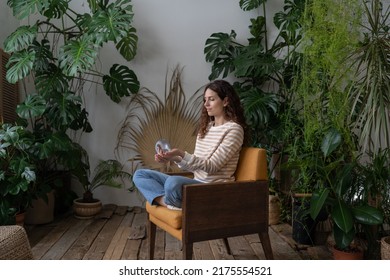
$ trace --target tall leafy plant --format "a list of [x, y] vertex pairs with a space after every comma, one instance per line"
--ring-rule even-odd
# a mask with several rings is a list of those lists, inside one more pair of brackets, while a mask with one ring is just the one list
[[[76, 151], [80, 149], [68, 136], [70, 130], [88, 132], [92, 131], [81, 95], [84, 90], [85, 83], [91, 81], [103, 86], [105, 93], [115, 102], [119, 102], [121, 98], [137, 92], [140, 86], [135, 73], [125, 65], [113, 64], [108, 73], [104, 74], [96, 67], [99, 52], [105, 44], [110, 42], [114, 43], [118, 52], [129, 62], [135, 55], [138, 38], [135, 29], [132, 25], [133, 15], [131, 1], [117, 0], [113, 2], [104, 0], [88, 0], [86, 4], [90, 11], [83, 13], [78, 13], [70, 6], [77, 1], [63, 0], [8, 0], [7, 4], [12, 9], [14, 16], [21, 20], [37, 17], [32, 25], [22, 25], [9, 35], [4, 44], [5, 51], [12, 54], [8, 62], [7, 80], [12, 83], [22, 81], [31, 76], [35, 87], [34, 92], [27, 92], [27, 98], [16, 109], [24, 124], [32, 128], [34, 134], [35, 152], [37, 157], [44, 160], [42, 164], [59, 164], [67, 166], [73, 166], [78, 164], [74, 159], [80, 159], [81, 153], [76, 157], [69, 157], [69, 151]], [[47, 161], [50, 157], [54, 162]]]
[[[317, 181], [317, 185], [312, 197], [310, 207], [310, 215], [314, 220], [322, 209], [327, 209], [333, 221], [333, 232], [335, 243], [338, 249], [345, 250], [352, 250], [351, 245], [355, 238], [358, 231], [358, 225], [369, 226], [382, 224], [384, 219], [383, 214], [381, 210], [369, 205], [367, 198], [368, 192], [364, 185], [369, 182], [362, 166], [357, 158], [352, 160], [336, 152], [343, 141], [342, 136], [338, 131], [331, 131], [324, 136], [318, 161], [325, 163], [317, 169], [321, 176]], [[331, 161], [326, 160], [331, 157]]]
[[363, 1], [363, 19], [361, 24], [362, 36], [359, 46], [351, 55], [349, 59], [353, 62], [353, 66], [355, 70], [354, 79], [350, 82], [349, 95], [351, 100], [352, 106], [350, 114], [351, 119], [356, 119], [354, 126], [360, 133], [360, 141], [363, 151], [376, 154], [386, 147], [390, 147], [390, 116], [389, 111], [390, 87], [390, 5], [384, 6], [382, 1], [378, 0]]
[[[31, 22], [31, 24], [23, 24], [8, 36], [4, 43], [4, 50], [11, 54], [8, 64], [6, 78], [11, 83], [21, 82], [26, 92], [26, 99], [17, 107], [18, 123], [29, 131], [29, 158], [35, 167], [36, 178], [35, 185], [48, 186], [52, 178], [48, 171], [60, 169], [71, 171], [83, 184], [88, 182], [89, 163], [86, 151], [71, 137], [72, 133], [92, 132], [92, 128], [89, 122], [82, 95], [88, 92], [86, 85], [92, 83], [102, 87], [111, 100], [118, 103], [122, 98], [137, 93], [139, 89], [139, 82], [134, 71], [125, 65], [112, 64], [107, 74], [98, 68], [99, 52], [108, 44], [113, 44], [121, 57], [130, 62], [136, 54], [138, 37], [132, 24], [134, 15], [131, 2], [126, 0], [88, 0], [83, 2], [70, 0], [8, 0], [7, 3], [16, 18], [23, 22]], [[79, 12], [71, 7], [78, 4], [84, 5], [84, 12]], [[29, 91], [30, 86], [26, 85], [26, 80], [33, 81], [33, 90]]]
[[267, 145], [279, 150], [282, 142], [281, 138], [285, 132], [285, 120], [295, 116], [291, 103], [293, 96], [292, 86], [295, 72], [299, 67], [301, 54], [296, 51], [302, 36], [300, 23], [305, 1], [301, 0], [286, 0], [282, 11], [276, 13], [273, 19], [275, 27], [279, 30], [274, 42], [269, 41], [267, 18], [266, 0], [242, 0], [238, 3], [243, 11], [248, 11], [260, 9], [263, 15], [252, 19], [249, 28], [251, 36], [246, 44], [241, 43], [236, 39], [237, 33], [233, 30], [229, 34], [220, 32], [212, 34], [206, 41], [204, 50], [207, 61], [212, 63], [212, 69], [209, 79], [213, 79], [222, 76], [234, 75], [238, 80], [235, 85], [241, 97], [247, 118], [252, 127], [255, 141], [253, 145]]
[[[359, 1], [310, 0], [305, 3], [305, 12], [302, 23], [304, 37], [302, 41], [302, 68], [297, 72], [298, 78], [294, 87], [297, 93], [297, 99], [302, 105], [303, 110], [299, 117], [303, 124], [302, 133], [295, 137], [295, 141], [291, 146], [290, 160], [289, 165], [297, 170], [293, 188], [296, 191], [313, 192], [317, 181], [324, 175], [319, 173], [315, 163], [320, 159], [322, 141], [324, 137], [333, 131], [338, 131], [343, 141], [338, 147], [337, 153], [344, 155], [346, 159], [353, 159], [355, 151], [357, 150], [355, 134], [348, 116], [351, 109], [347, 92], [347, 83], [351, 78], [353, 72], [348, 57], [356, 48], [359, 39], [360, 5]], [[331, 157], [327, 159], [328, 163], [332, 161]]]

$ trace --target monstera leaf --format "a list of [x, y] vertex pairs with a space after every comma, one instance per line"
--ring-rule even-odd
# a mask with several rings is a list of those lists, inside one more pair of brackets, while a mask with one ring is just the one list
[[206, 56], [206, 61], [208, 62], [212, 62], [216, 59], [222, 55], [225, 55], [231, 53], [231, 48], [234, 43], [234, 39], [236, 38], [236, 34], [234, 30], [232, 30], [230, 34], [220, 32], [218, 33], [213, 33], [206, 41], [204, 52]]
[[230, 34], [224, 33], [213, 33], [206, 41], [204, 52], [206, 56], [206, 62], [213, 62], [212, 68], [212, 72], [209, 77], [210, 80], [216, 79], [218, 77], [222, 74], [223, 78], [227, 77], [227, 75], [235, 70], [234, 63], [234, 59], [239, 53], [242, 46], [234, 41], [236, 34], [233, 29]]
[[9, 83], [13, 84], [29, 75], [33, 67], [35, 59], [35, 53], [34, 51], [22, 50], [23, 51], [16, 52], [11, 56], [6, 66], [10, 68], [7, 71], [6, 78]]
[[7, 4], [12, 10], [15, 17], [21, 20], [26, 18], [31, 15], [45, 10], [49, 7], [50, 3], [50, 0], [8, 0]]
[[60, 67], [66, 76], [74, 77], [80, 74], [84, 73], [89, 70], [94, 66], [96, 58], [98, 54], [96, 46], [90, 40], [89, 36], [82, 36], [81, 38], [67, 42], [61, 49], [59, 57], [60, 63]]
[[121, 39], [117, 44], [116, 47], [120, 54], [128, 61], [132, 60], [135, 57], [137, 48], [138, 37], [136, 34], [136, 30], [135, 28], [131, 28], [128, 32], [126, 36]]
[[49, 3], [48, 7], [43, 11], [43, 15], [51, 19], [52, 18], [61, 18], [66, 12], [68, 8], [68, 4], [69, 0], [50, 0]]
[[18, 115], [22, 118], [29, 119], [27, 118], [34, 117], [38, 117], [42, 116], [46, 109], [46, 102], [44, 98], [40, 95], [28, 95], [23, 103], [19, 104], [17, 107], [16, 111]]
[[55, 65], [51, 63], [46, 66], [48, 67], [47, 71], [38, 72], [35, 77], [35, 82], [36, 90], [41, 94], [45, 96], [47, 95], [51, 95], [52, 93], [63, 92], [67, 91], [68, 88], [69, 78], [63, 74], [61, 69], [60, 69]]
[[19, 51], [28, 47], [33, 43], [36, 38], [38, 30], [37, 25], [32, 25], [34, 26], [21, 26], [16, 29], [12, 34], [7, 37], [4, 43], [4, 51], [8, 53], [18, 52]]
[[137, 93], [139, 89], [139, 82], [135, 74], [132, 70], [127, 67], [122, 65], [114, 64], [110, 70], [110, 75], [105, 75], [103, 78], [103, 85], [107, 95], [115, 102], [118, 103], [121, 99], [121, 97], [126, 96], [130, 96], [131, 93]]
[[257, 8], [262, 4], [268, 0], [240, 0], [239, 4], [240, 4], [241, 9], [243, 9], [245, 11], [253, 10], [253, 9]]
[[266, 93], [258, 89], [253, 88], [248, 91], [244, 92], [241, 96], [242, 104], [245, 109], [245, 114], [247, 118], [249, 123], [255, 127], [264, 127], [269, 121], [272, 113], [276, 113], [278, 106], [278, 100], [275, 94]]

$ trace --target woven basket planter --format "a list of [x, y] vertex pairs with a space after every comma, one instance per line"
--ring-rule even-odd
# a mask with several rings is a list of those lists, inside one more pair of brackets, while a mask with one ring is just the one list
[[269, 195], [269, 225], [274, 225], [279, 224], [280, 220], [281, 210], [281, 203], [279, 197], [274, 195]]
[[386, 236], [381, 239], [381, 259], [384, 260], [390, 260], [390, 236]]

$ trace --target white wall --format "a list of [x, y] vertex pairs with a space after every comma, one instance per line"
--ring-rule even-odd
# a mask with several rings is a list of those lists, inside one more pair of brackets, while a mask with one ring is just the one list
[[[183, 78], [184, 91], [189, 95], [208, 82], [208, 76], [211, 71], [211, 65], [205, 62], [203, 51], [206, 39], [214, 32], [224, 32], [229, 33], [232, 29], [236, 31], [238, 40], [244, 44], [249, 35], [250, 18], [260, 15], [262, 10], [245, 12], [240, 9], [238, 0], [132, 0], [134, 15], [134, 23], [139, 39], [137, 56], [129, 63], [112, 52], [114, 45], [102, 51], [100, 68], [107, 70], [114, 63], [126, 64], [136, 72], [142, 86], [146, 87], [159, 94], [164, 94], [165, 75], [167, 69], [172, 69], [178, 64], [184, 67]], [[92, 88], [87, 88], [85, 93], [86, 106], [94, 132], [82, 135], [81, 144], [88, 150], [92, 170], [99, 159], [106, 159], [114, 157], [114, 149], [120, 124], [126, 114], [126, 101], [115, 105], [100, 89]], [[140, 205], [140, 201], [136, 195], [128, 193], [125, 189], [121, 190], [101, 188], [95, 191], [95, 196], [102, 199], [103, 203], [115, 203], [121, 205]], [[0, 42], [15, 29], [16, 22], [12, 17], [5, 1], [0, 1]], [[270, 12], [268, 20], [271, 24], [273, 12], [282, 6], [283, 0], [269, 0], [267, 6]], [[72, 0], [72, 7], [76, 10], [85, 11], [86, 7], [77, 0]], [[81, 190], [76, 186], [75, 190], [80, 194]]]
[[19, 26], [18, 21], [13, 17], [11, 9], [6, 5], [7, 1], [0, 1], [0, 48], [4, 49], [4, 41], [9, 34]]
[[[205, 57], [203, 52], [206, 39], [214, 32], [224, 32], [229, 33], [232, 29], [236, 31], [238, 40], [246, 44], [249, 33], [250, 18], [258, 17], [257, 11], [244, 12], [239, 8], [239, 0], [132, 0], [135, 15], [134, 23], [139, 39], [137, 56], [127, 65], [136, 72], [142, 86], [146, 87], [159, 94], [164, 94], [165, 75], [167, 69], [172, 69], [178, 64], [184, 67], [183, 78], [183, 86], [186, 94], [192, 94], [200, 87], [208, 82], [208, 77], [211, 71], [211, 65], [205, 61]], [[90, 134], [83, 137], [82, 144], [87, 147], [91, 158], [91, 165], [98, 158], [107, 158], [113, 155], [113, 150], [116, 143], [116, 137], [121, 121], [126, 114], [125, 104], [114, 104], [101, 94], [93, 93], [87, 101], [90, 120], [95, 130]], [[105, 188], [96, 191], [95, 195], [106, 203], [113, 202], [120, 204], [139, 205], [139, 200], [136, 195], [130, 194], [125, 190], [114, 190]], [[117, 62], [127, 64], [118, 57], [113, 58], [110, 54], [103, 53], [102, 64]], [[282, 0], [270, 1], [268, 5], [271, 10], [275, 10], [275, 6], [281, 5]], [[268, 19], [272, 22], [272, 16]]]

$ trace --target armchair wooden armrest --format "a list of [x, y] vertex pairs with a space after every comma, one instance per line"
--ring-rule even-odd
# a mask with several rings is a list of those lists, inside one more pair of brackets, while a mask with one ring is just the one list
[[194, 242], [249, 234], [258, 233], [267, 259], [273, 259], [272, 251], [268, 234], [268, 181], [239, 181], [241, 182], [183, 185], [183, 201], [182, 205], [183, 209], [183, 254], [187, 259], [192, 257], [192, 246]]

